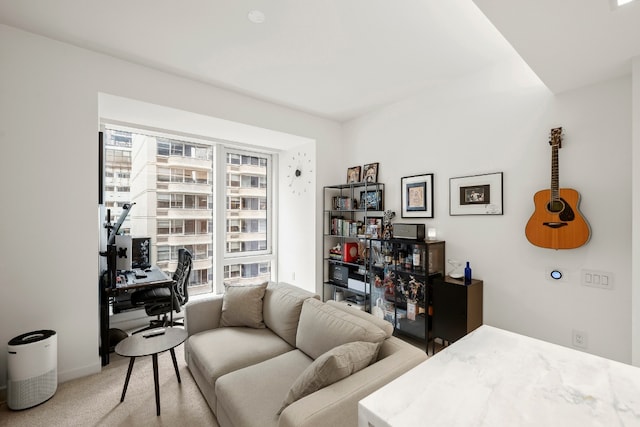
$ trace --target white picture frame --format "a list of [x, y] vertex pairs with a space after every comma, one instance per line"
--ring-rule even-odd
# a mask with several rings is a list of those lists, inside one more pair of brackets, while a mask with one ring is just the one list
[[450, 178], [450, 216], [463, 215], [503, 215], [503, 172], [500, 172], [485, 174]]

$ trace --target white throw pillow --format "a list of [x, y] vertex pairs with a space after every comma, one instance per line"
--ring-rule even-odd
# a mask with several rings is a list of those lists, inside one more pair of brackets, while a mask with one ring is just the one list
[[309, 366], [303, 371], [293, 384], [287, 394], [278, 415], [290, 404], [318, 390], [341, 380], [366, 367], [377, 358], [380, 343], [357, 341], [338, 346], [321, 355]]

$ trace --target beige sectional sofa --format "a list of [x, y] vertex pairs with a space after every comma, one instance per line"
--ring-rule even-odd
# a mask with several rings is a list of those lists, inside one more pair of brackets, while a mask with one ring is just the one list
[[236, 286], [227, 288], [225, 294], [189, 303], [185, 311], [186, 327], [189, 337], [185, 343], [185, 357], [190, 371], [221, 426], [284, 426], [357, 426], [357, 402], [427, 358], [423, 351], [393, 336], [392, 325], [371, 315], [332, 301], [323, 304], [316, 295], [290, 284], [272, 284], [257, 286]]

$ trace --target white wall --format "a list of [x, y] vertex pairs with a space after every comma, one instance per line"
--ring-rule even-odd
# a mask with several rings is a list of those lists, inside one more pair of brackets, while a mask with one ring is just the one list
[[[0, 343], [24, 332], [44, 328], [57, 330], [58, 336], [58, 373], [61, 381], [98, 371], [98, 258], [97, 166], [98, 93], [106, 93], [307, 137], [315, 140], [319, 148], [316, 156], [321, 159], [336, 151], [340, 144], [341, 126], [336, 123], [102, 55], [0, 25], [0, 154], [1, 206], [0, 213]], [[306, 223], [301, 222], [292, 226], [291, 233], [308, 236], [296, 245], [280, 247], [282, 257], [298, 253], [300, 247], [312, 255], [296, 259], [309, 264], [298, 267], [310, 277], [315, 277], [317, 244]], [[0, 351], [0, 388], [6, 384], [6, 353]], [[288, 206], [290, 215], [313, 215], [306, 205]], [[327, 172], [323, 172], [315, 185], [320, 189]]]
[[[351, 165], [380, 161], [379, 180], [386, 184], [385, 205], [397, 212], [396, 222], [422, 222], [437, 229], [438, 238], [446, 240], [446, 257], [470, 261], [474, 276], [484, 280], [484, 323], [571, 347], [572, 329], [587, 332], [589, 352], [625, 362], [631, 360], [631, 147], [630, 78], [622, 78], [554, 97], [520, 60], [502, 64], [478, 74], [420, 94], [350, 122], [345, 127], [345, 142], [349, 151], [343, 163], [343, 171]], [[550, 186], [550, 164], [549, 129], [563, 125], [565, 136], [560, 155], [560, 186], [578, 189], [582, 196], [581, 211], [592, 227], [591, 241], [579, 249], [559, 251], [535, 247], [526, 240], [524, 228], [534, 209], [533, 193]], [[504, 171], [504, 216], [449, 216], [449, 178]], [[435, 173], [435, 219], [400, 219], [400, 178], [421, 173]], [[615, 283], [612, 291], [580, 286], [579, 273], [582, 268], [614, 272]], [[565, 283], [552, 283], [544, 277], [547, 267], [560, 267], [568, 278]]]
[[[309, 239], [315, 228], [316, 214], [316, 147], [316, 143], [308, 143], [280, 154], [279, 172], [280, 186], [283, 190], [278, 193], [279, 203], [282, 208], [279, 213], [279, 237], [278, 246], [281, 251], [278, 260], [278, 277], [280, 281], [290, 283], [312, 292], [317, 292], [316, 269], [311, 267], [316, 265], [316, 259], [321, 256], [315, 247], [309, 247]], [[293, 178], [296, 169], [299, 165], [301, 169], [301, 177]]]
[[633, 364], [640, 367], [640, 191], [639, 193], [640, 185], [640, 56], [636, 56], [632, 62], [632, 192], [633, 196], [632, 219], [633, 224], [632, 229], [632, 332], [632, 348]]

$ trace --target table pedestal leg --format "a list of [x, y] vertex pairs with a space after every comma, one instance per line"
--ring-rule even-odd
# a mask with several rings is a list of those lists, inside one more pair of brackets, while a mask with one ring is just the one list
[[157, 353], [156, 353], [152, 355], [153, 367], [154, 378], [155, 392], [157, 415], [158, 417], [160, 414], [160, 402], [159, 389], [158, 366], [158, 357]]
[[123, 390], [121, 397], [121, 402], [125, 401], [124, 400], [128, 385], [133, 366], [134, 365], [135, 357], [131, 357], [129, 365]]
[[170, 351], [174, 367], [178, 381], [178, 383], [181, 383], [181, 380], [178, 367], [176, 358], [175, 353], [173, 347]]

